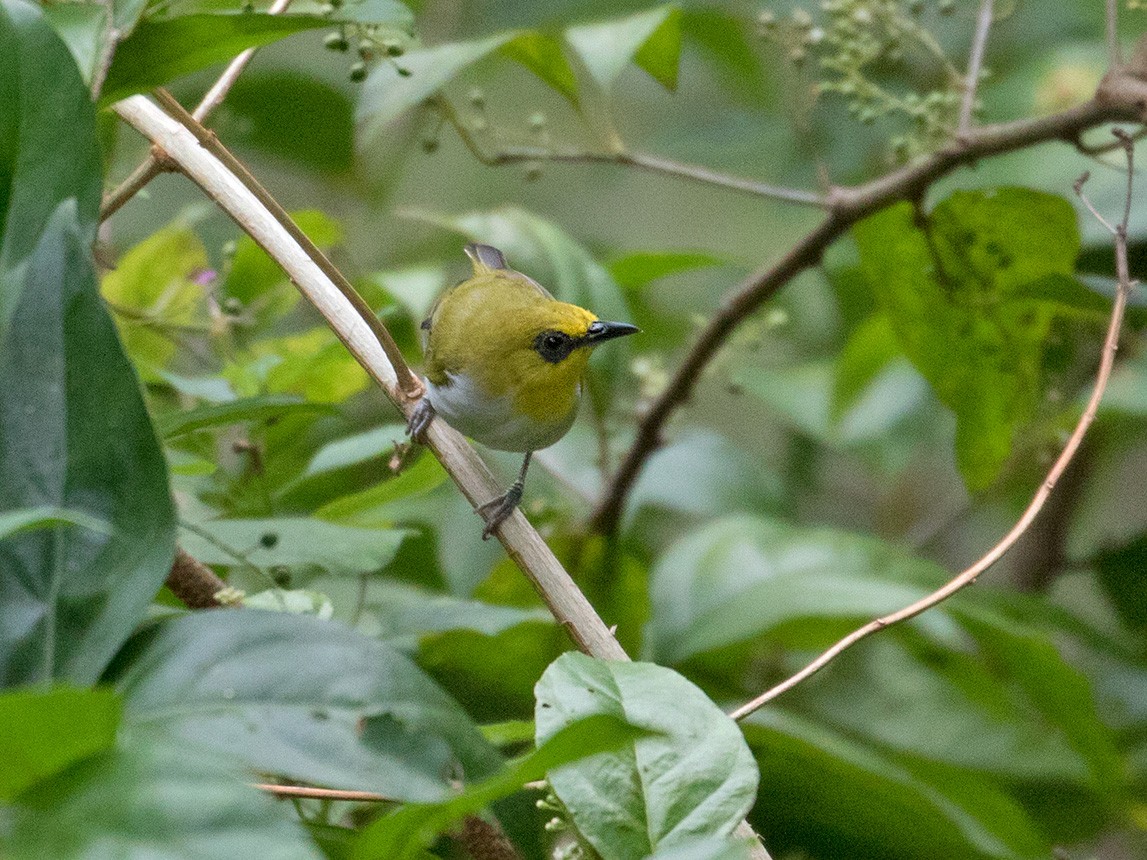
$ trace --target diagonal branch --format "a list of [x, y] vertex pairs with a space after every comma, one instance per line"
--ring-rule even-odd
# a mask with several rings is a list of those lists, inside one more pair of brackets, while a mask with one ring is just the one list
[[828, 216], [777, 262], [752, 274], [733, 291], [704, 328], [663, 393], [650, 406], [640, 423], [634, 440], [589, 519], [589, 529], [603, 534], [616, 530], [628, 494], [645, 462], [660, 445], [665, 423], [689, 400], [703, 370], [737, 326], [800, 273], [817, 264], [825, 250], [845, 234], [856, 222], [896, 202], [920, 199], [937, 179], [981, 159], [1051, 141], [1076, 142], [1084, 131], [1117, 120], [1142, 121], [1147, 108], [1147, 81], [1128, 70], [1115, 69], [1104, 78], [1094, 99], [1055, 115], [977, 127], [926, 158], [859, 186], [833, 188], [827, 196]]
[[1127, 232], [1132, 196], [1133, 172], [1133, 143], [1130, 135], [1116, 128], [1115, 133], [1126, 153], [1128, 181], [1122, 220], [1114, 226], [1101, 216], [1083, 192], [1082, 187], [1088, 178], [1086, 173], [1075, 184], [1075, 190], [1089, 210], [1114, 236], [1118, 284], [1099, 368], [1093, 390], [1085, 409], [1070, 437], [1026, 509], [1011, 530], [979, 560], [935, 591], [907, 607], [872, 621], [841, 639], [801, 670], [731, 713], [733, 719], [742, 719], [825, 667], [841, 653], [868, 636], [914, 617], [935, 606], [971, 584], [1006, 553], [1027, 530], [1038, 515], [1061, 477], [1072, 461], [1093, 421], [1113, 368], [1128, 295], [1133, 286], [1129, 274], [1127, 247]]
[[970, 126], [980, 79], [985, 48], [993, 17], [993, 0], [981, 0], [969, 58], [968, 70], [963, 85], [963, 95], [956, 134], [961, 136], [967, 133]]

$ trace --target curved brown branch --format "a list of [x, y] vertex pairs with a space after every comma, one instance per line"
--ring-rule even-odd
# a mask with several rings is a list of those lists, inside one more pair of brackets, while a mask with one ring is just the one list
[[800, 671], [733, 711], [730, 717], [741, 720], [817, 672], [854, 644], [881, 630], [912, 618], [935, 606], [971, 584], [1006, 553], [1027, 530], [1040, 512], [1057, 483], [1072, 461], [1096, 415], [1098, 407], [1112, 372], [1127, 300], [1131, 287], [1127, 251], [1127, 232], [1132, 196], [1133, 168], [1133, 143], [1129, 134], [1115, 130], [1126, 152], [1128, 183], [1122, 220], [1114, 227], [1098, 213], [1082, 191], [1086, 173], [1075, 185], [1075, 189], [1087, 207], [1114, 235], [1118, 283], [1100, 364], [1093, 390], [1085, 409], [1071, 435], [1026, 509], [1011, 530], [980, 559], [935, 591], [897, 612], [877, 618], [838, 641]]
[[964, 136], [926, 158], [857, 187], [834, 187], [827, 196], [829, 215], [778, 262], [751, 275], [737, 287], [703, 329], [662, 395], [652, 403], [641, 422], [634, 440], [590, 518], [589, 529], [603, 534], [616, 530], [628, 494], [646, 460], [660, 445], [663, 428], [672, 415], [689, 400], [702, 371], [736, 327], [797, 275], [818, 262], [826, 249], [860, 220], [896, 202], [921, 198], [935, 181], [958, 168], [985, 158], [1049, 141], [1076, 141], [1083, 132], [1114, 120], [1142, 121], [1147, 110], [1147, 81], [1122, 68], [1106, 75], [1095, 97], [1082, 105], [1046, 117], [987, 125], [969, 130]]

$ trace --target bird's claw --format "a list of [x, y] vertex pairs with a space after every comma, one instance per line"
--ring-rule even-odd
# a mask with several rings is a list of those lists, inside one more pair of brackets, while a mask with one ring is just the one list
[[482, 533], [483, 540], [487, 540], [511, 514], [521, 501], [522, 495], [522, 488], [515, 484], [506, 493], [480, 505], [476, 509], [477, 513], [482, 516], [486, 523]]
[[410, 415], [407, 426], [407, 432], [413, 441], [423, 445], [426, 441], [426, 433], [435, 415], [434, 407], [426, 397], [422, 397], [415, 406]]

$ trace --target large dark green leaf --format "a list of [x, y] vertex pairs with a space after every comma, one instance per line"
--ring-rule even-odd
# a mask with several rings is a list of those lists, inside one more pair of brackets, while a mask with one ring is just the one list
[[647, 629], [646, 652], [653, 660], [676, 663], [700, 653], [748, 640], [794, 620], [839, 618], [864, 620], [910, 604], [928, 591], [911, 582], [928, 577], [938, 581], [944, 573], [930, 563], [915, 559], [879, 540], [827, 529], [809, 529], [751, 516], [734, 516], [711, 522], [680, 540], [655, 565], [651, 579], [652, 619]]
[[48, 4], [44, 9], [44, 15], [67, 45], [74, 58], [85, 82], [90, 85], [103, 51], [108, 30], [107, 24], [108, 10], [104, 4], [82, 2]]
[[243, 856], [289, 860], [317, 860], [322, 856], [286, 808], [245, 783], [251, 777], [206, 750], [164, 741], [139, 738], [87, 759], [23, 795], [16, 806], [0, 811], [0, 831], [4, 832], [3, 856], [9, 860], [104, 860], [108, 858], [147, 858], [151, 860], [231, 860]]
[[451, 824], [468, 814], [479, 812], [493, 801], [517, 791], [526, 783], [544, 778], [547, 771], [596, 754], [611, 751], [642, 736], [644, 732], [616, 716], [601, 714], [586, 717], [562, 728], [534, 751], [521, 759], [503, 773], [470, 787], [457, 796], [436, 804], [410, 805], [366, 828], [356, 845], [353, 856], [357, 860], [412, 860]]
[[960, 469], [970, 489], [983, 489], [995, 479], [1010, 453], [1015, 432], [1033, 418], [1040, 399], [1044, 343], [1053, 317], [1054, 304], [1024, 295], [1030, 284], [1055, 276], [1071, 276], [1080, 243], [1074, 210], [1063, 198], [1019, 188], [1006, 188], [991, 192], [957, 192], [936, 206], [923, 230], [916, 224], [910, 204], [900, 204], [861, 222], [854, 230], [863, 269], [890, 322], [902, 348], [957, 418], [956, 453]]
[[538, 683], [535, 717], [539, 744], [555, 736], [561, 729], [587, 716], [610, 713], [657, 735], [636, 740], [618, 751], [595, 756], [551, 771], [548, 776], [554, 791], [567, 808], [578, 830], [606, 860], [628, 860], [699, 837], [730, 835], [754, 802], [759, 775], [738, 726], [695, 686], [672, 670], [646, 663], [607, 662], [568, 652], [552, 664]]
[[168, 18], [145, 19], [138, 24], [132, 34], [118, 46], [102, 92], [101, 103], [106, 105], [132, 94], [166, 84], [178, 77], [218, 63], [226, 62], [247, 48], [261, 46], [305, 30], [330, 27], [331, 19], [319, 16], [281, 15], [244, 13], [240, 14], [199, 14]]
[[423, 801], [440, 799], [457, 773], [474, 780], [490, 774], [501, 762], [460, 707], [412, 663], [390, 647], [334, 623], [303, 616], [248, 610], [227, 610], [167, 620], [128, 645], [128, 655], [115, 680], [124, 697], [124, 729], [132, 739], [139, 735], [177, 736], [238, 757], [255, 769], [317, 784], [377, 791], [399, 799]]
[[904, 860], [933, 860], [937, 858], [1047, 858], [1049, 847], [1020, 807], [1010, 798], [981, 778], [948, 768], [910, 767], [777, 709], [756, 712], [742, 726], [766, 779], [761, 784], [760, 806], [764, 815], [762, 828], [771, 850], [782, 854], [791, 845], [812, 851], [818, 857], [844, 857], [865, 860], [894, 857]]
[[0, 628], [4, 634], [0, 657], [0, 684], [61, 677], [82, 684], [94, 681], [141, 617], [167, 575], [174, 552], [174, 524], [164, 464], [133, 373], [98, 294], [86, 232], [77, 224], [75, 203], [63, 203], [28, 263], [21, 297], [0, 347], [0, 442], [0, 508], [52, 506], [83, 512], [112, 525], [112, 535], [64, 526], [22, 534], [0, 544]]
[[9, 802], [29, 787], [82, 759], [112, 746], [120, 716], [120, 703], [113, 691], [106, 689], [82, 690], [66, 687], [57, 687], [49, 690], [23, 689], [0, 693], [0, 760], [5, 764], [0, 770], [0, 802]]
[[98, 147], [95, 135], [95, 113], [90, 96], [65, 45], [42, 18], [38, 7], [23, 0], [4, 0], [0, 6], [0, 222], [0, 330], [2, 334], [17, 303], [23, 283], [21, 269], [38, 244], [49, 219], [62, 201], [75, 197], [78, 207], [78, 220], [87, 239], [94, 237], [95, 217], [99, 204], [101, 182]]

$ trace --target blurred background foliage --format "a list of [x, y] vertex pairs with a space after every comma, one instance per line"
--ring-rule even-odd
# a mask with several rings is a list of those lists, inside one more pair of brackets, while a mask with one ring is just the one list
[[[924, 229], [904, 205], [867, 220], [738, 329], [641, 473], [614, 534], [588, 534], [585, 521], [648, 404], [661, 393], [702, 323], [749, 272], [777, 258], [819, 221], [817, 209], [628, 166], [537, 158], [488, 167], [474, 156], [519, 148], [605, 152], [613, 145], [802, 190], [865, 181], [935, 146], [955, 118], [951, 71], [964, 69], [978, 4], [967, 0], [648, 4], [591, 0], [294, 4], [318, 19], [260, 33], [233, 20], [234, 0], [162, 0], [134, 9], [142, 23], [116, 53], [102, 103], [162, 82], [190, 106], [238, 49], [267, 40], [210, 125], [355, 283], [417, 366], [418, 325], [438, 292], [466, 275], [463, 242], [486, 241], [557, 295], [644, 330], [595, 357], [582, 415], [570, 435], [537, 457], [522, 506], [631, 654], [678, 670], [727, 710], [784, 678], [857, 624], [911, 602], [981, 555], [1014, 523], [1077, 418], [1097, 364], [1113, 281], [1110, 236], [1078, 207], [1070, 186], [1085, 169], [1099, 210], [1118, 214], [1124, 187], [1120, 152], [1093, 157], [1058, 142], [986, 159], [930, 188]], [[481, 774], [492, 752], [475, 728], [533, 719], [538, 678], [570, 643], [430, 455], [404, 448], [401, 418], [272, 262], [187, 180], [164, 174], [102, 226], [99, 239], [114, 262], [99, 288], [137, 373], [167, 462], [178, 543], [245, 593], [249, 606], [341, 620], [454, 698], [434, 740]], [[976, 588], [846, 654], [824, 672], [741, 723], [761, 774], [752, 820], [775, 858], [995, 857], [1140, 857], [1147, 848], [1147, 361], [1142, 354], [1143, 300], [1135, 294], [1113, 385], [1091, 436], [1038, 522]], [[976, 121], [994, 122], [1048, 114], [1088, 99], [1106, 66], [1102, 2], [997, 2]], [[195, 621], [131, 640], [108, 675], [126, 698], [125, 726], [147, 724], [135, 679]], [[337, 759], [327, 770], [249, 755], [249, 766], [346, 788], [374, 787], [361, 762]], [[144, 141], [100, 113], [105, 188], [148, 153]], [[98, 66], [78, 3], [45, 7], [88, 78]], [[326, 854], [344, 857], [345, 839], [328, 825], [362, 820], [353, 809], [301, 809]], [[1119, 34], [1129, 47], [1147, 26], [1147, 14], [1125, 8]], [[1133, 263], [1147, 250], [1147, 224], [1132, 216]], [[140, 758], [171, 759], [163, 736], [135, 749]], [[514, 456], [487, 452], [503, 481], [513, 477]], [[334, 650], [310, 674], [337, 673], [346, 659]], [[150, 614], [178, 613], [178, 600], [163, 590]], [[301, 762], [320, 748], [295, 737]], [[926, 274], [938, 258], [950, 281]]]

